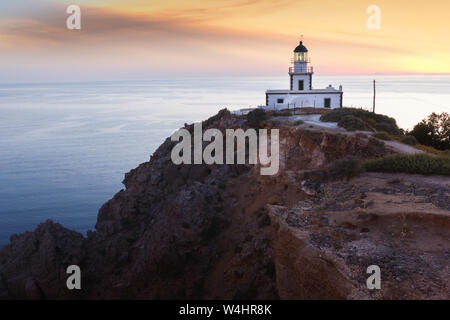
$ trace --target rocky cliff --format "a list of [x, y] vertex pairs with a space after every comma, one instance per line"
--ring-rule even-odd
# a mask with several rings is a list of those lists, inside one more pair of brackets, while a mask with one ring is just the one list
[[[85, 237], [50, 221], [43, 222], [35, 231], [11, 237], [11, 243], [0, 251], [0, 298], [59, 299], [137, 298], [156, 299], [222, 299], [429, 298], [450, 298], [448, 283], [450, 255], [449, 182], [447, 178], [404, 175], [366, 174], [349, 181], [330, 181], [326, 169], [334, 160], [353, 155], [363, 159], [390, 153], [384, 144], [363, 134], [336, 133], [303, 126], [281, 125], [280, 130], [280, 172], [273, 176], [262, 176], [254, 165], [174, 165], [169, 157], [174, 143], [168, 138], [152, 156], [150, 160], [127, 173], [123, 182], [126, 187], [100, 208], [96, 228]], [[217, 115], [203, 122], [203, 128], [248, 128], [245, 119], [222, 111]], [[369, 291], [365, 286], [366, 269], [369, 264], [378, 264], [382, 271], [382, 290]], [[72, 264], [79, 265], [82, 271], [82, 290], [69, 291], [66, 287], [66, 267]], [[263, 125], [270, 129], [274, 124], [269, 121]]]

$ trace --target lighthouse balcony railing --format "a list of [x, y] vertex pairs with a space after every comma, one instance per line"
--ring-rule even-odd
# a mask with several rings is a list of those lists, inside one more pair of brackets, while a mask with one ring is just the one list
[[301, 68], [289, 67], [289, 73], [313, 73], [313, 67], [311, 66], [309, 67]]

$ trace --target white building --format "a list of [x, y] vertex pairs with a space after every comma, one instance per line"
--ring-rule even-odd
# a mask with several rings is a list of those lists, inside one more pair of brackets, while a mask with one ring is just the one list
[[303, 44], [301, 40], [299, 44], [294, 50], [294, 57], [291, 63], [293, 65], [289, 68], [290, 84], [290, 90], [266, 90], [266, 108], [271, 109], [281, 109], [306, 107], [329, 108], [337, 108], [342, 107], [342, 101], [343, 95], [342, 86], [336, 89], [330, 85], [324, 89], [312, 89], [312, 83], [313, 67], [308, 65], [310, 62], [308, 55], [308, 50]]

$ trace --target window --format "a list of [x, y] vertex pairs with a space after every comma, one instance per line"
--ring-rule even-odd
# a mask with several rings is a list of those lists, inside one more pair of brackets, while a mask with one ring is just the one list
[[304, 80], [299, 80], [298, 83], [298, 90], [304, 90]]
[[305, 62], [307, 56], [305, 52], [297, 52], [295, 53], [294, 54], [294, 60], [296, 61]]
[[325, 98], [324, 101], [324, 107], [326, 108], [330, 108], [331, 104], [331, 98]]
[[277, 98], [277, 103], [280, 103], [278, 104], [283, 103], [284, 103], [284, 99], [279, 98], [278, 100]]

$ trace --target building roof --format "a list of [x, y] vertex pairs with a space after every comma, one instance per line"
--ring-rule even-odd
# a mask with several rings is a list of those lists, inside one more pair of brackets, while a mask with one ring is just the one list
[[298, 46], [294, 49], [294, 52], [308, 52], [308, 49], [304, 46], [302, 41], [300, 41]]
[[316, 89], [299, 91], [297, 90], [266, 90], [267, 95], [268, 94], [319, 94], [338, 93], [342, 93], [343, 91], [332, 88], [328, 87], [330, 88], [322, 89]]

